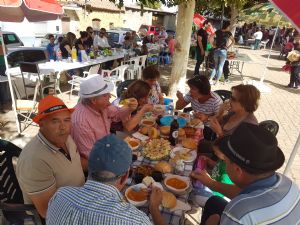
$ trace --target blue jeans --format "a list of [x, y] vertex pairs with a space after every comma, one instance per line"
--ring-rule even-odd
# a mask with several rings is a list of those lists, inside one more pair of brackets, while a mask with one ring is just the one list
[[216, 75], [216, 80], [217, 82], [220, 78], [223, 72], [223, 68], [225, 61], [227, 57], [227, 50], [223, 49], [216, 49], [214, 52], [214, 60], [215, 64], [214, 69], [213, 69], [211, 74], [210, 79], [213, 79]]

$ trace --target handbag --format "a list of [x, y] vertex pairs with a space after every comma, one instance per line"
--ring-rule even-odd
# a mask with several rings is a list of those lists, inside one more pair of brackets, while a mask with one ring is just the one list
[[284, 72], [288, 72], [288, 74], [291, 70], [291, 64], [285, 64], [282, 68], [282, 69]]

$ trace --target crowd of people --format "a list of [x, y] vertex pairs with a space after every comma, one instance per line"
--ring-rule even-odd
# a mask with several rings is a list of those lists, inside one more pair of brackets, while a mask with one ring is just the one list
[[[38, 106], [38, 114], [33, 119], [39, 126], [39, 133], [24, 147], [17, 164], [16, 173], [26, 204], [33, 203], [46, 224], [50, 225], [67, 224], [146, 224], [165, 225], [166, 223], [159, 209], [162, 201], [162, 191], [158, 188], [152, 187], [148, 194], [150, 217], [123, 199], [122, 191], [126, 183], [132, 161], [132, 152], [126, 142], [116, 135], [114, 131], [135, 132], [145, 113], [152, 111], [155, 104], [163, 104], [163, 96], [159, 83], [160, 74], [156, 66], [148, 66], [143, 70], [142, 79], [133, 81], [114, 106], [110, 103], [111, 93], [113, 89], [113, 82], [97, 74], [84, 78], [80, 85], [80, 100], [74, 109], [70, 109], [58, 98], [50, 95], [41, 100]], [[225, 102], [215, 92], [211, 91], [211, 84], [206, 76], [198, 75], [186, 81], [190, 89], [187, 95], [177, 92], [176, 109], [180, 110], [191, 104], [194, 116], [210, 126], [217, 136], [215, 141], [200, 140], [198, 144], [198, 159], [205, 160], [214, 173], [210, 175], [206, 170], [190, 172], [191, 179], [200, 181], [210, 191], [201, 203], [204, 208], [201, 224], [249, 224], [265, 222], [294, 224], [298, 221], [297, 213], [300, 209], [300, 190], [291, 180], [275, 171], [284, 164], [284, 156], [278, 145], [276, 137], [264, 128], [260, 127], [254, 113], [258, 107], [260, 93], [254, 86], [241, 84], [233, 87], [230, 100]], [[202, 193], [194, 189], [190, 198], [196, 204]], [[88, 38], [82, 32], [82, 37], [76, 41], [79, 49]], [[232, 37], [224, 28], [215, 35], [224, 32], [226, 37]], [[228, 177], [225, 182], [223, 175]]]

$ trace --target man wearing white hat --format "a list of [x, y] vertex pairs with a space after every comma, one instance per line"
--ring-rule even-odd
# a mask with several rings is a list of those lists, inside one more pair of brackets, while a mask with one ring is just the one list
[[86, 171], [87, 167], [87, 161], [90, 152], [95, 142], [110, 133], [111, 122], [116, 122], [120, 121], [124, 122], [129, 119], [131, 112], [135, 111], [138, 105], [136, 99], [130, 99], [128, 105], [121, 108], [111, 105], [109, 101], [111, 96], [110, 92], [112, 92], [114, 87], [113, 83], [98, 74], [94, 74], [84, 78], [80, 86], [79, 97], [80, 95], [81, 100], [75, 108], [75, 111], [72, 115], [72, 127], [71, 134], [78, 148], [82, 161], [82, 166]]

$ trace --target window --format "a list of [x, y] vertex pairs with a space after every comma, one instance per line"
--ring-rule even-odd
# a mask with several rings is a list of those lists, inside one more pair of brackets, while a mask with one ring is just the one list
[[109, 24], [109, 29], [113, 29], [114, 28], [114, 24], [115, 23], [111, 22]]
[[43, 50], [33, 50], [25, 49], [27, 50], [14, 51], [16, 52], [9, 53], [7, 58], [9, 66], [11, 67], [15, 67], [19, 66], [20, 62], [40, 62], [47, 61], [47, 57], [45, 51]]
[[20, 43], [19, 39], [18, 38], [15, 34], [5, 34], [3, 35], [4, 41], [4, 42], [6, 45], [9, 44], [13, 44]]
[[117, 33], [112, 32], [108, 32], [108, 38], [114, 42], [117, 43], [119, 43], [119, 34]]
[[94, 30], [100, 30], [100, 24], [101, 20], [97, 18], [93, 18], [95, 19], [92, 19], [92, 26]]

